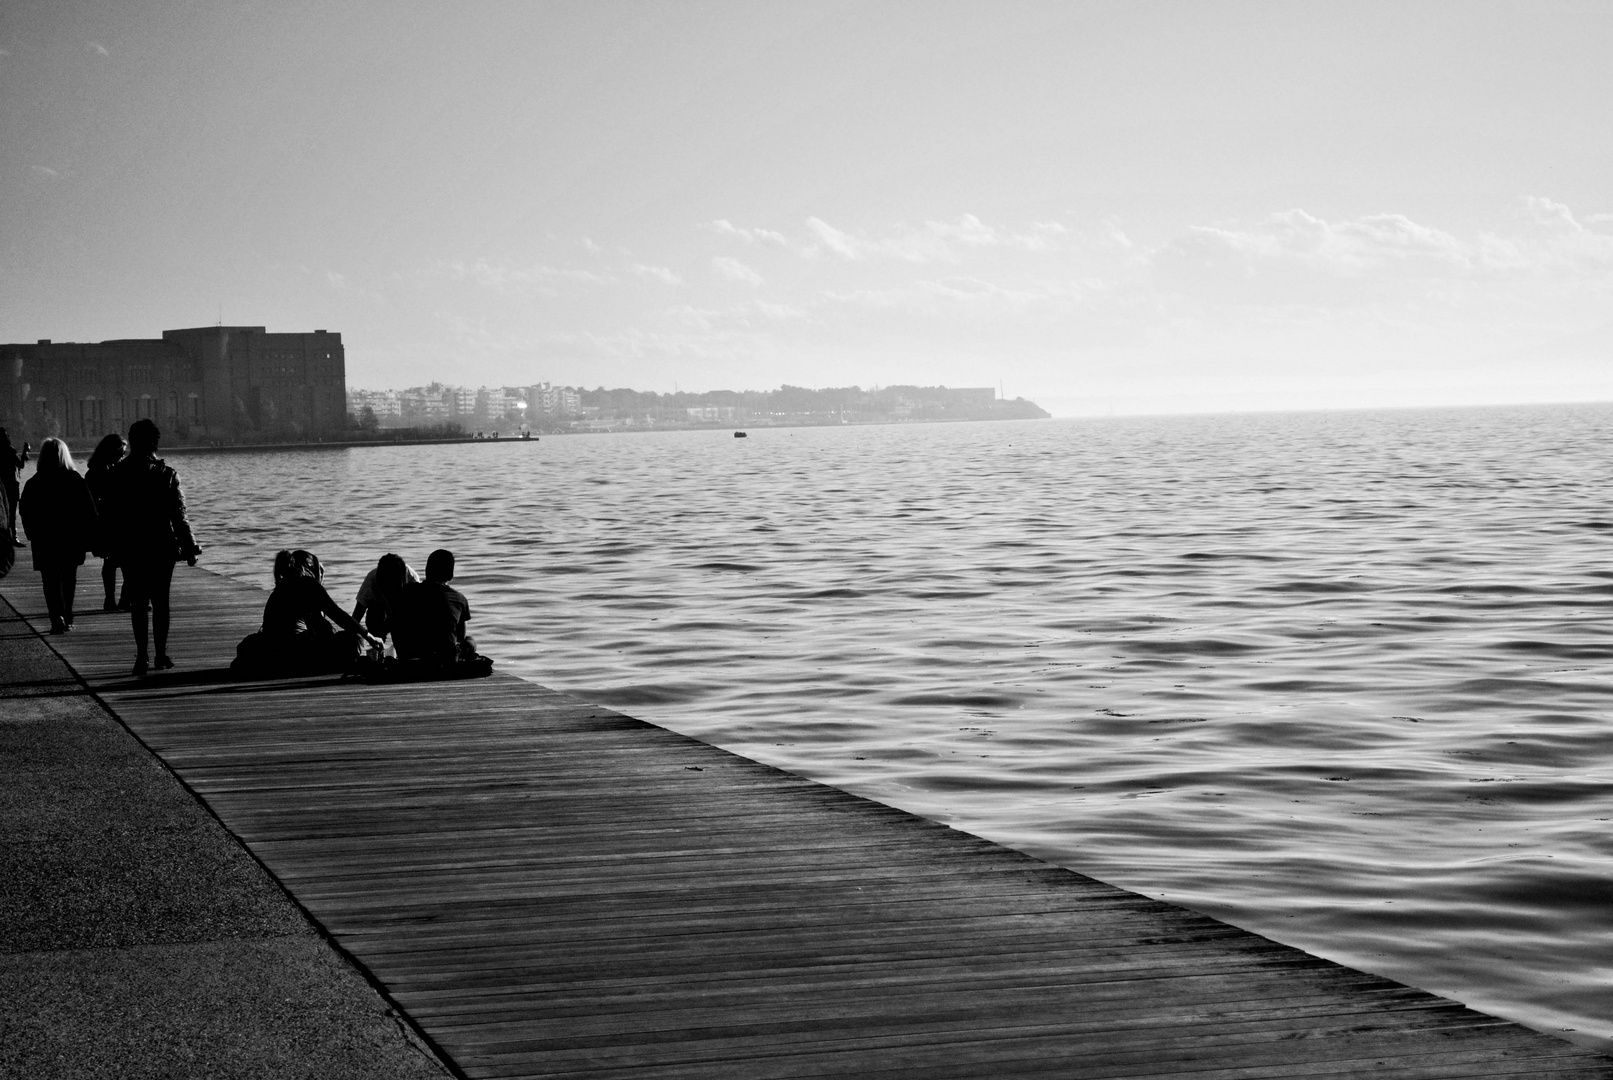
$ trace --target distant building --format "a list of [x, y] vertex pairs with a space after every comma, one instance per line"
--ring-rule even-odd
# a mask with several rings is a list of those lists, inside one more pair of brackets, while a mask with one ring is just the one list
[[567, 387], [554, 387], [546, 382], [531, 386], [527, 392], [528, 416], [565, 417], [575, 416], [583, 413], [580, 395], [577, 390]]
[[112, 431], [123, 433], [135, 419], [150, 418], [163, 428], [166, 441], [317, 438], [337, 436], [347, 428], [345, 358], [340, 334], [320, 330], [309, 333], [267, 333], [264, 327], [215, 326], [164, 331], [161, 339], [122, 339], [91, 343], [55, 343], [46, 338], [34, 344], [0, 344], [0, 413], [35, 441], [50, 435], [91, 442]]
[[478, 390], [464, 387], [452, 387], [445, 390], [444, 399], [449, 405], [449, 414], [457, 419], [471, 420], [477, 416], [479, 394]]
[[349, 389], [346, 395], [348, 412], [355, 417], [362, 417], [364, 408], [369, 408], [380, 424], [384, 425], [400, 420], [402, 413], [401, 397], [398, 392], [391, 390], [377, 391]]

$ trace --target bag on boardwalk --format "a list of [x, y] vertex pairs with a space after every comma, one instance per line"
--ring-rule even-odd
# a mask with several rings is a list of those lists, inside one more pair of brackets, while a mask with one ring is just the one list
[[263, 634], [259, 631], [248, 635], [238, 644], [236, 658], [231, 662], [230, 671], [237, 676], [248, 676], [261, 674], [268, 665], [269, 650]]
[[235, 660], [231, 663], [231, 673], [238, 678], [282, 678], [345, 673], [353, 670], [358, 635], [352, 631], [329, 634], [307, 633], [284, 637], [271, 637], [260, 631], [249, 635], [239, 643]]
[[454, 680], [485, 677], [492, 675], [493, 660], [478, 653], [471, 659], [443, 664], [437, 661], [388, 658], [379, 660], [361, 659], [353, 672], [353, 676], [369, 684]]

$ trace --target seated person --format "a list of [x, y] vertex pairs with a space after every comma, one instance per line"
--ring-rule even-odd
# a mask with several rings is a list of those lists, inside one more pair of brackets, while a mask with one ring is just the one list
[[[323, 567], [311, 552], [283, 550], [277, 554], [274, 569], [276, 585], [265, 606], [262, 630], [241, 643], [234, 667], [260, 673], [322, 673], [347, 671], [358, 657], [361, 642], [378, 649], [382, 644], [336, 604], [322, 584]], [[331, 626], [332, 621], [343, 628], [339, 633]]]
[[452, 552], [438, 548], [427, 559], [425, 582], [403, 586], [398, 605], [399, 613], [392, 625], [394, 646], [400, 659], [429, 661], [443, 666], [478, 659], [474, 643], [465, 633], [470, 614], [468, 600], [448, 584], [454, 577], [455, 561]]
[[397, 591], [377, 587], [378, 573], [390, 580], [401, 571], [403, 580], [409, 584], [418, 584], [420, 579], [417, 573], [396, 554], [388, 553], [378, 560], [377, 566], [369, 571], [358, 591], [352, 617], [356, 620], [363, 619], [366, 629], [378, 638], [385, 638], [389, 631], [392, 604], [397, 598]]

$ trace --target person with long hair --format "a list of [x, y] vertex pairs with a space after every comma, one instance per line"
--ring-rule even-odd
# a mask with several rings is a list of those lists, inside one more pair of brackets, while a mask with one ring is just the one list
[[193, 566], [202, 550], [194, 539], [177, 473], [156, 456], [161, 430], [149, 419], [140, 419], [128, 429], [129, 455], [112, 468], [114, 517], [110, 546], [125, 578], [125, 594], [129, 602], [137, 655], [132, 674], [143, 677], [151, 667], [148, 650], [148, 613], [157, 669], [174, 667], [166, 651], [170, 625], [170, 586], [175, 565], [181, 558]]
[[[103, 609], [110, 612], [121, 608], [128, 609], [127, 596], [120, 602], [117, 595], [117, 561], [107, 534], [107, 526], [111, 523], [114, 485], [112, 469], [124, 456], [128, 447], [121, 435], [110, 433], [101, 440], [87, 463], [86, 480], [95, 499], [102, 526], [101, 535], [91, 552], [103, 558], [101, 575], [104, 591]], [[127, 575], [125, 575], [125, 595], [127, 591]]]
[[58, 438], [45, 439], [39, 450], [36, 475], [30, 479], [21, 496], [21, 516], [32, 550], [34, 567], [41, 575], [52, 635], [73, 630], [77, 568], [84, 562], [86, 551], [96, 542], [97, 514], [94, 499], [84, 479], [76, 470], [67, 446]]
[[275, 586], [266, 603], [261, 630], [254, 645], [248, 647], [247, 665], [261, 674], [344, 672], [354, 665], [361, 644], [380, 649], [382, 643], [334, 601], [323, 584], [324, 570], [319, 558], [311, 552], [300, 550], [278, 552], [274, 564]]

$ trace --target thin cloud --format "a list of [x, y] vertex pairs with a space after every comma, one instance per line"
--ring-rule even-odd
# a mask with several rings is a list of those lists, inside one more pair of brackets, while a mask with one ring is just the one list
[[110, 55], [108, 49], [100, 43], [91, 41], [86, 43], [87, 49], [101, 56], [105, 57]]
[[51, 177], [56, 177], [60, 175], [58, 171], [49, 167], [40, 165], [33, 165], [30, 169], [41, 175]]
[[973, 214], [965, 214], [954, 220], [930, 220], [917, 227], [899, 226], [882, 235], [872, 236], [840, 229], [817, 217], [809, 217], [804, 224], [817, 242], [804, 249], [809, 256], [823, 250], [851, 261], [889, 259], [923, 264], [941, 262], [958, 263], [970, 249], [1007, 248], [1030, 252], [1049, 250], [1066, 230], [1058, 223], [1037, 223], [1028, 234], [1004, 231], [986, 223]]
[[650, 278], [672, 286], [680, 286], [684, 283], [682, 278], [667, 267], [642, 264], [635, 264], [632, 268], [632, 272], [637, 276]]
[[760, 274], [740, 260], [724, 256], [719, 256], [712, 259], [713, 267], [719, 275], [728, 280], [740, 282], [754, 287], [762, 285], [764, 281]]
[[725, 219], [718, 219], [708, 223], [705, 227], [719, 234], [736, 238], [748, 244], [770, 244], [783, 247], [787, 244], [787, 238], [780, 232], [758, 228], [740, 228]]

